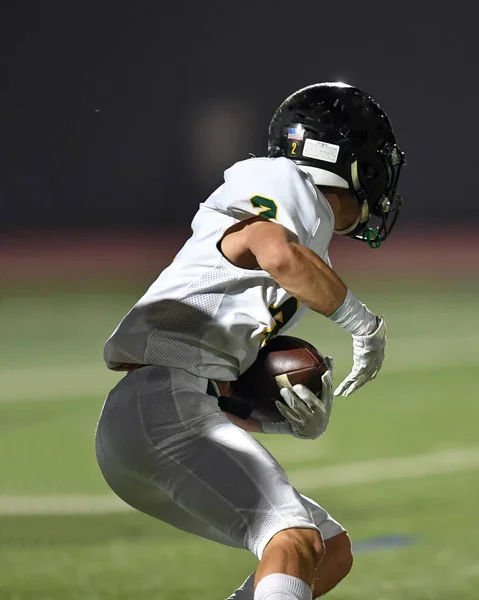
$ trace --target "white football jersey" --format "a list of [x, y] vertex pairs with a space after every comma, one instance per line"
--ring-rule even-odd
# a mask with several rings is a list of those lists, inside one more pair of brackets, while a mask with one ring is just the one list
[[223, 381], [234, 380], [253, 363], [261, 346], [276, 334], [288, 332], [295, 325], [306, 308], [277, 284], [267, 271], [240, 268], [230, 263], [218, 249], [218, 244], [227, 230], [237, 222], [260, 215], [264, 218], [282, 225], [296, 235], [299, 243], [312, 249], [329, 265], [328, 248], [334, 228], [334, 218], [330, 205], [313, 183], [311, 177], [286, 158], [252, 158], [235, 164], [225, 172], [224, 182], [200, 207], [192, 222], [193, 233], [170, 266], [165, 269], [144, 295], [124, 318], [106, 343], [104, 355], [108, 369], [122, 370], [132, 365], [146, 364], [180, 368], [199, 376]]

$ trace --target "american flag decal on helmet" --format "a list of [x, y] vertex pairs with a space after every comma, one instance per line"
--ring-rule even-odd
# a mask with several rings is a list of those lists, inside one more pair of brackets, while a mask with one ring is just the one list
[[299, 126], [300, 127], [289, 127], [288, 130], [288, 134], [287, 138], [291, 140], [303, 140], [304, 134], [304, 130], [303, 128]]

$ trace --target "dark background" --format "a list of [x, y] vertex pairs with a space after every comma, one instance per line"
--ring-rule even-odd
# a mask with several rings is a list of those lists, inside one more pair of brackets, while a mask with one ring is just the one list
[[457, 224], [479, 220], [479, 210], [475, 185], [477, 165], [477, 26], [470, 3], [462, 2], [316, 2], [166, 2], [143, 0], [41, 2], [33, 0], [4, 0], [0, 5], [1, 106], [0, 191], [6, 214], [2, 218], [13, 232], [25, 228], [108, 228], [120, 225], [154, 227], [188, 224], [198, 204], [221, 182], [223, 169], [251, 153], [265, 154], [268, 123], [277, 105], [297, 88], [319, 81], [342, 80], [366, 89], [388, 112], [408, 161], [399, 189], [405, 197], [401, 226], [423, 223]]

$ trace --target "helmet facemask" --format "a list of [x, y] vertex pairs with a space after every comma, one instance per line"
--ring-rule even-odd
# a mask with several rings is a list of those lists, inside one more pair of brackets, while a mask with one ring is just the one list
[[[377, 248], [385, 241], [392, 231], [397, 220], [402, 202], [402, 198], [396, 191], [402, 167], [405, 163], [404, 154], [396, 144], [386, 143], [377, 153], [377, 159], [373, 162], [363, 163], [355, 158], [351, 164], [351, 173], [349, 183], [349, 188], [355, 200], [362, 210], [360, 217], [354, 226], [345, 231], [336, 232], [366, 242], [371, 248]], [[379, 219], [379, 224], [371, 227], [371, 219]]]

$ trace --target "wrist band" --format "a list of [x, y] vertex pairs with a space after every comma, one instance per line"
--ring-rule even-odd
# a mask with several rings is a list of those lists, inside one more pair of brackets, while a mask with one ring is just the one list
[[377, 317], [363, 304], [355, 297], [348, 288], [344, 302], [329, 318], [341, 327], [356, 336], [362, 336], [370, 334], [374, 331]]

